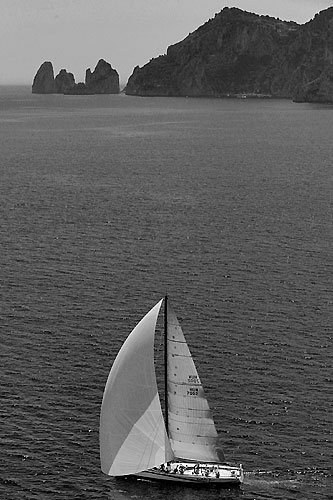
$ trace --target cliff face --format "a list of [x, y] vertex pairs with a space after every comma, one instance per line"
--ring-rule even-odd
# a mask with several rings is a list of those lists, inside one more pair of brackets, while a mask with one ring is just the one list
[[97, 63], [94, 73], [89, 69], [86, 70], [86, 79], [85, 83], [75, 83], [75, 79], [73, 74], [68, 72], [63, 68], [54, 79], [54, 72], [52, 62], [44, 62], [37, 72], [32, 85], [32, 92], [45, 94], [54, 93], [78, 95], [87, 94], [118, 94], [120, 90], [119, 87], [119, 76], [116, 70], [112, 68], [110, 64], [102, 59]]
[[241, 94], [264, 95], [293, 98], [297, 100], [317, 100], [329, 102], [333, 99], [332, 89], [331, 70], [333, 62], [333, 7], [316, 15], [314, 19], [304, 25], [284, 21], [266, 16], [260, 16], [234, 8], [226, 8], [179, 43], [169, 47], [166, 55], [154, 59], [141, 68], [136, 67], [128, 81], [125, 91], [127, 95], [198, 96], [212, 96], [217, 97]]
[[297, 102], [308, 102], [329, 103], [333, 103], [333, 66], [331, 65], [322, 72], [319, 77], [301, 86], [298, 91], [295, 95], [294, 100]]
[[302, 77], [301, 83], [297, 88], [294, 97], [296, 102], [310, 102], [333, 103], [333, 7], [330, 8], [317, 14], [313, 20], [301, 27], [300, 38], [304, 45], [305, 49], [298, 70]]

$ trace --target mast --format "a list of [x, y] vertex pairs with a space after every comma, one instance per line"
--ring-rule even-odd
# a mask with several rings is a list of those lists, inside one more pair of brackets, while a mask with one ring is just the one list
[[168, 362], [167, 355], [168, 357], [167, 334], [167, 329], [168, 325], [167, 316], [167, 310], [168, 296], [166, 295], [164, 299], [164, 384], [165, 406], [165, 422], [166, 432], [169, 436], [169, 429], [168, 408]]

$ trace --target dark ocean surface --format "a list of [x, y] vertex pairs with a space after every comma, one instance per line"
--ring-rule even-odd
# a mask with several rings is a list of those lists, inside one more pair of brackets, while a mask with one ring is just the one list
[[[162, 499], [327, 500], [333, 498], [332, 462], [333, 448], [332, 368], [333, 280], [333, 107], [293, 103], [285, 100], [140, 98], [124, 96], [92, 96], [32, 95], [30, 88], [0, 88], [1, 319], [0, 500], [97, 500]], [[118, 481], [100, 473], [98, 434], [100, 404], [107, 376], [116, 353], [134, 325], [167, 292], [177, 312], [206, 390], [229, 462], [243, 463], [247, 475], [241, 491], [206, 491]]]

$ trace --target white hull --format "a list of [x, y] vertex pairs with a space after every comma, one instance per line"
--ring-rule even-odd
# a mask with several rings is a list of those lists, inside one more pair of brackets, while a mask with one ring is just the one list
[[[201, 463], [197, 469], [194, 468], [195, 464], [187, 462], [172, 463], [170, 472], [156, 468], [141, 472], [131, 476], [137, 479], [152, 481], [157, 481], [170, 482], [179, 484], [179, 483], [196, 486], [238, 486], [243, 482], [244, 476], [242, 467], [236, 467], [219, 464], [208, 463], [203, 464]], [[173, 471], [177, 465], [178, 467], [177, 471]], [[180, 468], [182, 468], [182, 472], [180, 472]]]

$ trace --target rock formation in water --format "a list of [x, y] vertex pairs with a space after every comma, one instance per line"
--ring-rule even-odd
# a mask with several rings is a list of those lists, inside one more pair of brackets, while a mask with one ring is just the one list
[[268, 96], [293, 98], [297, 101], [333, 102], [333, 6], [316, 15], [314, 19], [303, 25], [284, 21], [267, 16], [261, 16], [233, 8], [226, 8], [180, 42], [169, 47], [166, 54], [152, 60], [143, 67], [136, 67], [128, 81], [125, 91], [127, 95], [156, 96], [206, 96], [217, 97], [241, 95], [250, 96]]
[[87, 87], [85, 83], [81, 82], [79, 82], [68, 88], [67, 87], [63, 94], [70, 95], [94, 95], [95, 93]]
[[55, 85], [54, 72], [52, 62], [46, 61], [41, 65], [36, 74], [33, 81], [32, 88], [32, 93], [45, 94], [56, 93]]
[[119, 76], [117, 71], [108, 63], [100, 58], [93, 72], [89, 69], [86, 70], [86, 78], [85, 83], [75, 83], [75, 79], [73, 74], [68, 72], [63, 68], [54, 79], [54, 72], [52, 62], [44, 62], [37, 72], [32, 85], [32, 92], [44, 94], [54, 93], [78, 95], [99, 94], [118, 94], [120, 90], [119, 87]]
[[95, 94], [119, 94], [119, 76], [116, 70], [112, 68], [111, 64], [100, 58], [93, 72], [89, 69], [86, 70], [85, 84], [89, 89], [93, 89]]
[[58, 93], [64, 93], [70, 88], [74, 86], [75, 86], [75, 79], [73, 74], [68, 72], [64, 69], [63, 68], [55, 78], [55, 92]]

